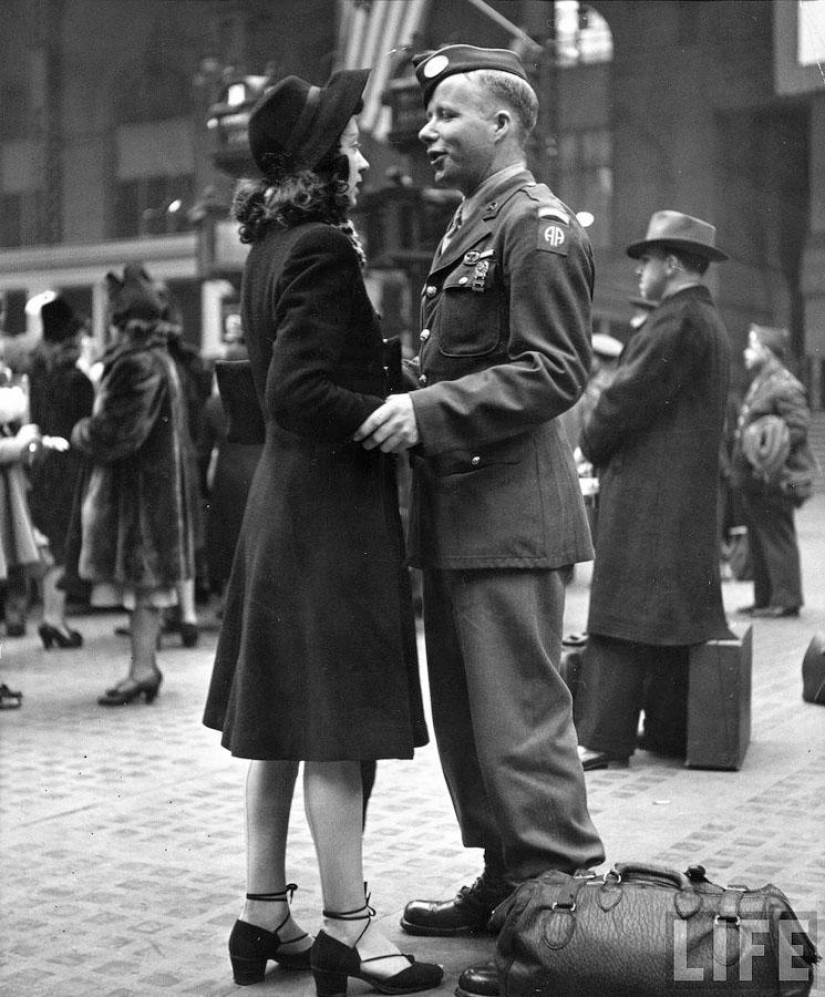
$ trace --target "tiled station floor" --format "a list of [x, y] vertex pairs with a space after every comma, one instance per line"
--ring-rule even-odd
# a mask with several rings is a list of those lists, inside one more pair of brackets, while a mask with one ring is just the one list
[[[104, 710], [95, 697], [124, 671], [128, 642], [113, 633], [122, 613], [78, 615], [73, 621], [86, 637], [83, 649], [44, 652], [37, 638], [35, 617], [25, 638], [0, 641], [0, 680], [25, 693], [21, 710], [0, 712], [0, 993], [13, 997], [210, 997], [239, 993], [314, 997], [310, 974], [283, 972], [272, 964], [265, 983], [242, 989], [233, 983], [225, 945], [244, 890], [243, 762], [231, 758], [199, 722], [217, 633], [214, 621], [203, 630], [198, 648], [186, 650], [167, 637], [160, 658], [166, 679], [156, 703]], [[633, 860], [662, 863], [681, 869], [698, 861], [716, 882], [775, 883], [787, 893], [799, 913], [825, 915], [825, 708], [802, 703], [801, 660], [814, 633], [825, 630], [825, 494], [820, 493], [798, 514], [807, 604], [799, 620], [759, 621], [754, 625], [753, 737], [740, 772], [698, 771], [639, 752], [628, 770], [588, 773], [589, 800], [611, 862]], [[480, 871], [480, 855], [462, 848], [434, 749], [430, 744], [411, 762], [381, 762], [365, 837], [366, 873], [382, 926], [407, 949], [446, 966], [445, 982], [436, 995], [451, 994], [461, 969], [491, 953], [490, 939], [408, 939], [397, 925], [401, 909], [409, 897], [447, 897]], [[301, 886], [293, 903], [296, 915], [309, 930], [319, 922], [320, 894], [313, 852], [299, 796], [295, 803], [289, 860], [291, 876]], [[568, 592], [565, 631], [581, 631], [585, 626], [590, 566], [580, 566]], [[723, 593], [733, 624], [741, 626], [732, 610], [752, 599], [750, 584], [726, 581]], [[352, 996], [369, 991], [365, 983], [350, 981]], [[825, 994], [825, 972], [821, 973], [814, 993]]]

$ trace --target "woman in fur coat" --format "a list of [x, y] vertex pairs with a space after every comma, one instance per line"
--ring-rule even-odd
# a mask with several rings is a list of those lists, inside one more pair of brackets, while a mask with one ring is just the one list
[[92, 604], [119, 602], [130, 612], [131, 666], [126, 677], [97, 700], [102, 705], [122, 705], [143, 697], [148, 704], [156, 697], [163, 677], [154, 658], [163, 608], [176, 604], [176, 587], [194, 573], [192, 517], [188, 499], [187, 470], [181, 443], [184, 424], [183, 396], [175, 366], [166, 348], [166, 337], [160, 325], [162, 304], [146, 273], [138, 266], [129, 266], [121, 279], [110, 273], [107, 278], [115, 340], [104, 358], [102, 378], [92, 415], [78, 422], [72, 431], [71, 445], [90, 458], [91, 466], [82, 499], [79, 576], [93, 583]]

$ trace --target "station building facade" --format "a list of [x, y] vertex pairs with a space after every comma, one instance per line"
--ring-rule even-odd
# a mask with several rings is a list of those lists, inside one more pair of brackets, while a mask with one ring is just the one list
[[533, 171], [589, 222], [598, 267], [593, 329], [626, 337], [637, 280], [623, 247], [643, 234], [652, 211], [670, 207], [711, 220], [731, 261], [712, 269], [711, 282], [739, 359], [750, 321], [789, 327], [794, 349], [793, 365], [808, 384], [815, 409], [825, 403], [825, 0], [441, 0], [5, 0], [0, 65], [0, 290], [5, 298], [7, 335], [33, 337], [38, 331], [24, 304], [41, 290], [60, 290], [87, 316], [101, 344], [107, 338], [104, 273], [139, 259], [153, 277], [166, 281], [182, 306], [186, 336], [207, 354], [219, 352], [226, 317], [236, 306], [244, 254], [228, 214], [234, 183], [216, 156], [215, 114], [246, 80], [250, 91], [290, 72], [322, 84], [336, 68], [374, 67], [362, 121], [370, 169], [358, 220], [369, 247], [371, 287], [390, 333], [414, 337], [420, 281], [457, 195], [432, 189], [428, 164], [414, 136], [423, 119], [408, 54], [457, 42], [514, 48], [522, 54], [540, 98], [542, 112], [530, 154]]

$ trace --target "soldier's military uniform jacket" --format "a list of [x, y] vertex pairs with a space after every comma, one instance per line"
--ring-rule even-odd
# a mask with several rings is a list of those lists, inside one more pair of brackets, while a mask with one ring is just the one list
[[479, 210], [467, 217], [443, 254], [436, 257], [422, 293], [420, 352], [412, 367], [417, 389], [411, 393], [421, 440], [410, 453], [414, 470], [409, 542], [411, 563], [422, 568], [556, 568], [593, 557], [589, 532], [571, 451], [558, 417], [576, 401], [585, 387], [591, 360], [590, 313], [595, 269], [589, 240], [572, 212], [545, 186], [536, 183], [528, 170], [504, 172]]

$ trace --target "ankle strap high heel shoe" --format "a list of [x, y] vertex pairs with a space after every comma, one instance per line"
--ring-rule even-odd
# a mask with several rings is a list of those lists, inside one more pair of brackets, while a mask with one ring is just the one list
[[79, 632], [66, 627], [65, 632], [61, 629], [47, 624], [41, 624], [38, 628], [38, 632], [43, 644], [45, 650], [50, 650], [54, 644], [58, 648], [64, 649], [81, 647], [83, 643], [82, 635]]
[[[279, 933], [291, 916], [289, 911], [277, 927], [271, 931], [238, 919], [235, 923], [229, 941], [229, 953], [235, 982], [242, 987], [264, 981], [267, 961], [274, 960], [287, 970], [305, 970], [310, 968], [310, 946], [303, 950], [286, 952], [282, 951], [284, 947], [293, 945], [309, 937], [306, 932], [286, 941], [281, 940]], [[265, 894], [246, 894], [247, 899], [268, 902], [289, 902], [297, 888], [296, 884], [288, 884], [283, 891]]]
[[[369, 927], [375, 911], [367, 904], [363, 907], [344, 912], [322, 911], [325, 918], [348, 921], [355, 920], [365, 920], [366, 924], [353, 945], [348, 946], [321, 930], [312, 947], [310, 960], [318, 997], [346, 997], [348, 977], [364, 980], [380, 993], [391, 995], [407, 994], [426, 990], [437, 986], [443, 978], [443, 969], [440, 965], [425, 963], [416, 963], [414, 956], [406, 953], [394, 953], [362, 960], [357, 952], [357, 945]], [[389, 977], [381, 977], [365, 968], [366, 964], [392, 958], [405, 958], [410, 966]]]

